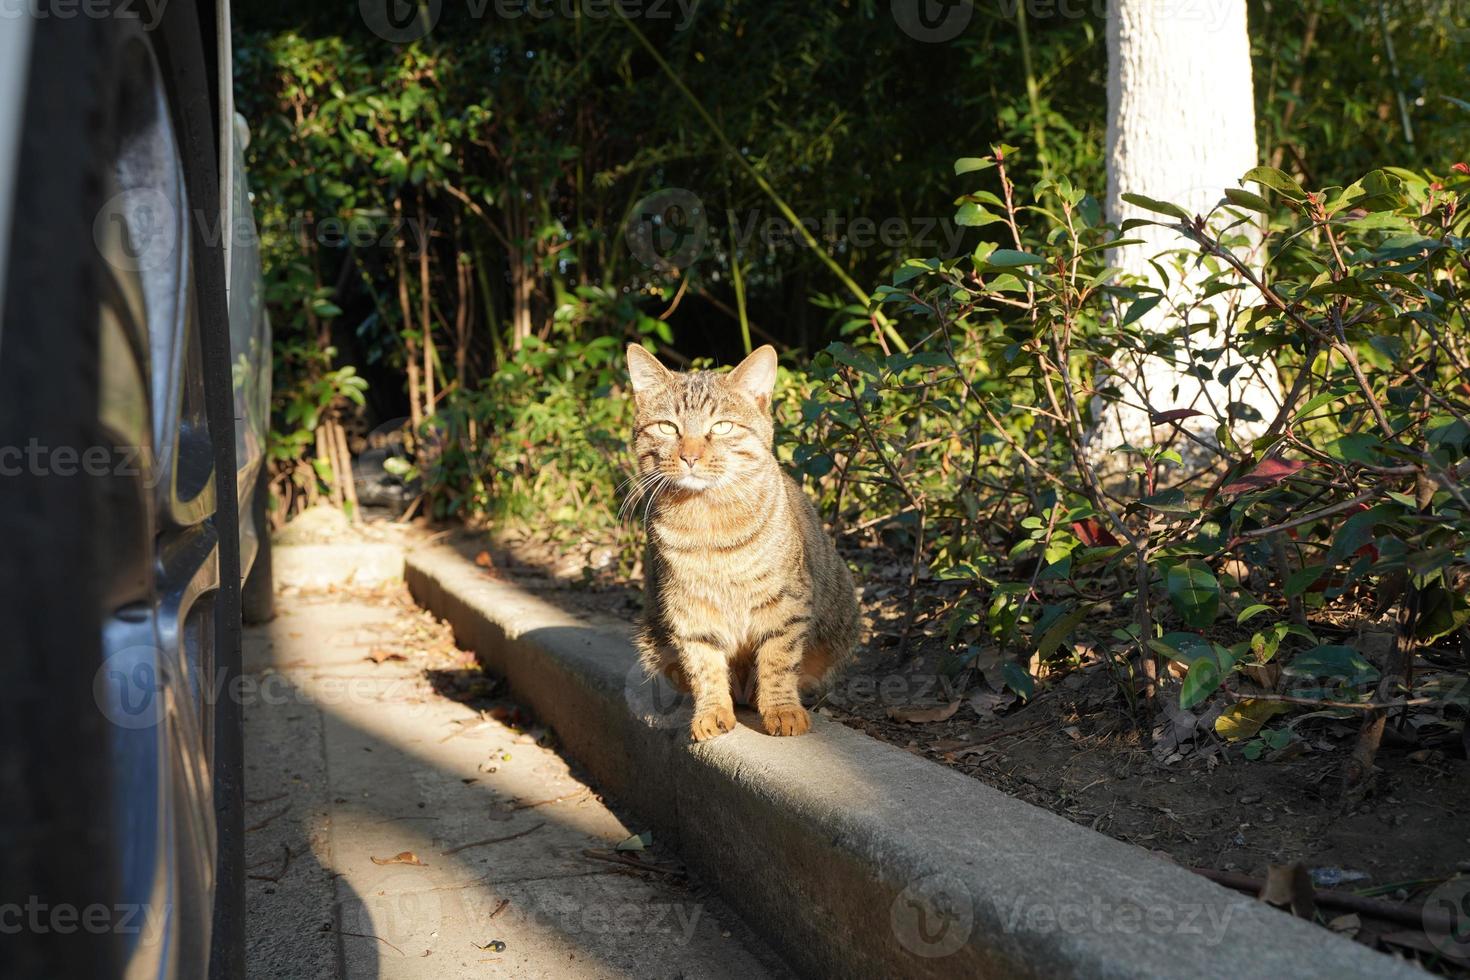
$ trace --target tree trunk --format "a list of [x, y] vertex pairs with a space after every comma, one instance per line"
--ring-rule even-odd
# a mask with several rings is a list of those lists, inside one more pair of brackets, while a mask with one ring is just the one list
[[[1160, 218], [1121, 200], [1125, 192], [1178, 204], [1192, 214], [1207, 215], [1258, 161], [1245, 0], [1110, 0], [1107, 33], [1109, 55], [1106, 210], [1110, 220], [1119, 223], [1134, 217]], [[1206, 364], [1218, 373], [1237, 360], [1227, 356], [1212, 362], [1198, 357], [1198, 351], [1224, 346], [1229, 305], [1253, 302], [1249, 297], [1229, 293], [1194, 311], [1190, 323], [1214, 319], [1213, 331], [1192, 333], [1189, 345], [1176, 345], [1171, 358], [1153, 356], [1121, 358], [1114, 381], [1129, 404], [1097, 405], [1097, 424], [1088, 441], [1092, 461], [1108, 471], [1124, 461], [1111, 451], [1125, 443], [1143, 448], [1176, 435], [1172, 426], [1152, 427], [1149, 413], [1193, 408], [1203, 414], [1181, 423], [1211, 445], [1220, 422], [1227, 421], [1238, 442], [1264, 430], [1279, 403], [1279, 387], [1273, 367], [1241, 369], [1227, 386], [1184, 373], [1191, 364]], [[1168, 250], [1187, 248], [1189, 243], [1172, 230], [1146, 225], [1125, 235], [1145, 242], [1116, 249], [1112, 263], [1156, 286], [1164, 286], [1149, 260]], [[1188, 263], [1182, 276], [1164, 259], [1161, 263], [1169, 272], [1168, 298], [1140, 321], [1145, 330], [1160, 332], [1179, 326], [1180, 313], [1170, 306], [1187, 303], [1203, 273]], [[1178, 439], [1174, 444], [1191, 464], [1203, 465], [1211, 454]], [[1264, 421], [1255, 422], [1250, 409], [1231, 411], [1231, 403], [1249, 405]], [[1247, 229], [1248, 248], [1259, 243], [1259, 230]]]

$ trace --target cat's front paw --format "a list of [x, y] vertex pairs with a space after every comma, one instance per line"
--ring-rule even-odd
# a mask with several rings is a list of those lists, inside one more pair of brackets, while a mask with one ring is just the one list
[[691, 724], [691, 734], [695, 741], [709, 740], [734, 730], [736, 723], [732, 707], [720, 706], [712, 709], [696, 713]]
[[807, 733], [811, 726], [809, 714], [801, 705], [785, 705], [776, 707], [762, 713], [762, 721], [766, 732], [773, 736], [793, 736]]

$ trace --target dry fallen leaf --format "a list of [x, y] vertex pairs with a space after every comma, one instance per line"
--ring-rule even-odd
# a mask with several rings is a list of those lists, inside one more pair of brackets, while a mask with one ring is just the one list
[[1315, 912], [1315, 895], [1310, 874], [1303, 864], [1299, 862], [1283, 865], [1269, 864], [1265, 881], [1258, 897], [1266, 903], [1291, 910], [1293, 914], [1301, 918], [1311, 919]]
[[371, 861], [377, 865], [392, 865], [399, 864], [417, 866], [426, 866], [412, 851], [404, 851], [390, 858], [381, 858], [374, 856], [370, 856]]
[[985, 721], [993, 721], [997, 719], [998, 713], [1011, 707], [1017, 701], [1017, 697], [1012, 691], [994, 692], [983, 688], [970, 693], [966, 700], [979, 718]]
[[943, 757], [947, 762], [957, 762], [972, 756], [984, 757], [999, 752], [992, 745], [984, 744], [970, 744], [945, 753]]
[[1196, 748], [1196, 733], [1211, 727], [1220, 710], [1219, 706], [1212, 706], [1199, 714], [1180, 707], [1177, 695], [1171, 690], [1163, 693], [1160, 698], [1163, 710], [1163, 720], [1154, 728], [1152, 753], [1156, 760], [1165, 764], [1172, 764]]
[[407, 659], [403, 654], [379, 649], [373, 649], [366, 658], [376, 664], [380, 664], [386, 661], [404, 661]]
[[921, 708], [917, 707], [889, 707], [887, 711], [888, 716], [891, 720], [913, 724], [945, 721], [952, 717], [959, 708], [961, 701], [956, 700], [945, 705], [933, 706]]
[[1277, 715], [1291, 710], [1290, 705], [1256, 699], [1246, 699], [1224, 708], [1215, 721], [1214, 726], [1216, 732], [1227, 740], [1238, 741], [1255, 736], [1268, 721]]
[[475, 556], [475, 564], [480, 567], [485, 568], [490, 568], [494, 566], [493, 560], [487, 551], [482, 550]]
[[1246, 677], [1266, 691], [1276, 690], [1280, 681], [1283, 669], [1281, 664], [1272, 663], [1261, 665], [1242, 665], [1239, 669]]
[[954, 750], [966, 747], [972, 744], [971, 740], [967, 738], [950, 738], [937, 740], [928, 746], [929, 751], [933, 752], [946, 753], [950, 752]]
[[1356, 934], [1362, 925], [1360, 916], [1356, 912], [1335, 917], [1328, 924], [1330, 929], [1335, 932], [1347, 934], [1351, 936]]

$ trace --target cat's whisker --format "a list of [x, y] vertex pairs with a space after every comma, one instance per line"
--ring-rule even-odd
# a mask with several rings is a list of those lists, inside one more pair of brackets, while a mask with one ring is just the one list
[[628, 515], [636, 514], [637, 507], [647, 499], [651, 503], [652, 497], [657, 495], [658, 490], [668, 478], [659, 472], [650, 472], [637, 477], [635, 486], [623, 503], [619, 510], [618, 518], [620, 522]]
[[639, 473], [624, 483], [631, 484], [630, 491], [630, 496], [636, 496], [648, 488], [658, 476], [657, 472]]
[[671, 485], [670, 479], [666, 476], [660, 475], [660, 481], [650, 495], [645, 509], [644, 522], [648, 523], [653, 505], [663, 491]]
[[621, 495], [626, 489], [627, 495], [623, 499], [618, 512], [620, 518], [627, 507], [628, 501], [636, 495], [638, 486], [645, 480], [645, 474], [636, 474], [624, 480], [619, 484], [616, 492]]

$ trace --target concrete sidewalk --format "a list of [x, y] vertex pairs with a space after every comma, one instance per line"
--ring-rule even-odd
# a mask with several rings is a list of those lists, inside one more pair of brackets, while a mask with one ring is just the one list
[[373, 592], [282, 595], [275, 622], [245, 633], [245, 681], [249, 976], [256, 979], [513, 977], [522, 978], [750, 978], [791, 976], [784, 966], [712, 895], [658, 849], [640, 856], [668, 873], [635, 870], [616, 864], [616, 845], [645, 828], [623, 823], [553, 750], [536, 745], [536, 728], [521, 732], [435, 691], [485, 684], [463, 668], [473, 661], [447, 647], [443, 633], [411, 609], [399, 585]]

